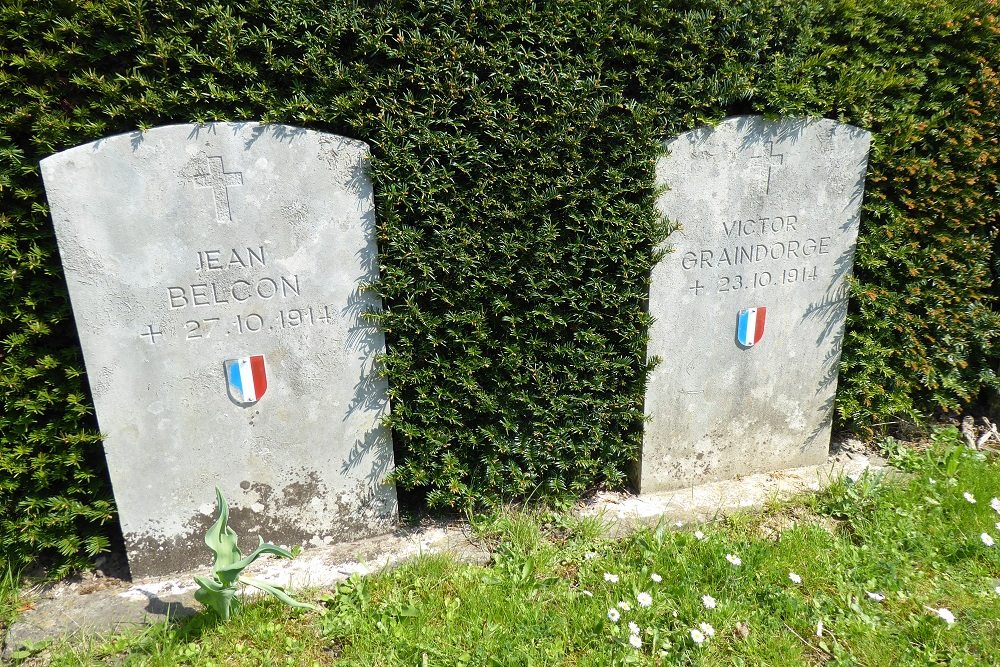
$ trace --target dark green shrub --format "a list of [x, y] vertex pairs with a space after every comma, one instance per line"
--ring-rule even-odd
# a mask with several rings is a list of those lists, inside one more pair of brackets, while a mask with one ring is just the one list
[[647, 279], [664, 226], [653, 211], [652, 167], [663, 138], [733, 113], [826, 115], [876, 132], [837, 410], [847, 425], [863, 428], [959, 408], [995, 379], [985, 358], [997, 356], [990, 265], [997, 224], [997, 80], [990, 66], [1000, 62], [995, 2], [899, 0], [700, 0], [664, 2], [320, 2], [316, 0], [9, 1], [0, 6], [0, 535], [6, 558], [18, 566], [44, 554], [71, 568], [102, 547], [112, 510], [76, 339], [37, 169], [38, 160], [53, 152], [117, 132], [173, 122], [252, 119], [301, 125], [360, 138], [372, 145], [388, 349], [399, 484], [422, 491], [434, 507], [618, 485], [641, 440]]
[[938, 412], [957, 412], [970, 403], [984, 386], [995, 385], [996, 340], [1000, 330], [990, 265], [1000, 217], [1000, 87], [996, 68], [1000, 62], [1000, 30], [994, 1], [941, 3], [882, 1], [834, 5], [834, 11], [821, 15], [825, 42], [844, 45], [840, 71], [818, 90], [838, 105], [832, 108], [875, 133], [856, 264], [856, 283], [844, 351], [838, 405], [839, 416], [849, 425], [868, 429], [900, 420], [919, 421]]

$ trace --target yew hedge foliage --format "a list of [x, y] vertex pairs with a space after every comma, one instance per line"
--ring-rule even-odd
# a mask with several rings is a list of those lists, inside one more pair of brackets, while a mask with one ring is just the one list
[[622, 484], [626, 464], [638, 454], [642, 426], [648, 274], [667, 227], [654, 213], [653, 165], [662, 140], [736, 112], [823, 116], [864, 127], [874, 134], [837, 408], [843, 426], [871, 430], [962, 408], [996, 380], [997, 292], [992, 274], [997, 240], [1000, 31], [995, 0], [706, 0], [541, 2], [328, 2], [316, 0], [7, 0], [0, 8], [0, 536], [5, 560], [17, 567], [43, 556], [65, 571], [106, 547], [114, 510], [37, 164], [51, 153], [115, 133], [174, 122], [248, 119], [293, 124], [360, 138], [372, 146], [388, 356], [399, 485], [420, 491], [433, 508]]

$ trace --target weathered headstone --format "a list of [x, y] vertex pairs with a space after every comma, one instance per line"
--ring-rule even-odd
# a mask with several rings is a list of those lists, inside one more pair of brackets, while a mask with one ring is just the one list
[[828, 456], [831, 422], [848, 298], [846, 280], [852, 270], [870, 139], [868, 132], [829, 120], [786, 120], [771, 122], [752, 116], [729, 118], [717, 126], [688, 132], [667, 143], [668, 154], [657, 163], [657, 180], [670, 188], [657, 202], [662, 213], [681, 227], [667, 239], [672, 250], [653, 270], [649, 308], [656, 321], [651, 330], [648, 354], [661, 360], [651, 376], [646, 395], [647, 421], [641, 459], [633, 478], [641, 491], [664, 490], [754, 473], [823, 462]]
[[363, 312], [380, 308], [379, 299], [364, 288], [377, 277], [372, 186], [365, 172], [367, 146], [359, 141], [294, 127], [249, 123], [220, 123], [205, 125], [172, 125], [103, 139], [50, 156], [41, 165], [133, 575], [161, 574], [201, 564], [210, 557], [202, 537], [213, 520], [214, 486], [219, 485], [232, 504], [230, 524], [250, 547], [256, 533], [278, 544], [326, 543], [384, 532], [396, 521], [395, 488], [382, 482], [393, 465], [391, 439], [379, 421], [388, 408], [385, 382], [373, 372], [373, 357], [384, 350], [383, 334], [363, 318]]

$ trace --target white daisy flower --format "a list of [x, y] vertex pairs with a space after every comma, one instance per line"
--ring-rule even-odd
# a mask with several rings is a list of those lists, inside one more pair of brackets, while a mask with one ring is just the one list
[[796, 584], [801, 584], [802, 580], [801, 576], [794, 572], [789, 572], [788, 576], [791, 581]]
[[739, 556], [732, 554], [726, 554], [726, 560], [731, 563], [734, 567], [738, 567], [742, 564], [742, 560]]
[[933, 485], [936, 484], [936, 480], [932, 478], [929, 478], [928, 480], [929, 484]]
[[949, 626], [955, 623], [955, 617], [953, 613], [947, 608], [942, 607], [937, 609], [927, 608], [934, 613], [948, 624]]
[[703, 532], [699, 530], [695, 530], [694, 537], [698, 540], [702, 540], [706, 537], [705, 536]]
[[608, 609], [607, 615], [608, 619], [612, 621], [617, 623], [620, 619], [620, 614], [618, 610], [614, 608]]
[[708, 609], [712, 609], [716, 608], [717, 604], [715, 598], [710, 595], [703, 595], [702, 600], [703, 606]]
[[984, 545], [988, 547], [993, 547], [995, 543], [993, 538], [989, 534], [984, 532], [980, 537]]
[[695, 644], [699, 645], [703, 644], [706, 638], [704, 634], [700, 630], [696, 629], [691, 629], [690, 634], [691, 638]]
[[711, 637], [715, 635], [715, 629], [711, 624], [703, 622], [699, 624], [699, 628], [707, 637]]
[[629, 642], [634, 648], [639, 649], [642, 647], [642, 641], [640, 637], [636, 634], [631, 634], [629, 640]]
[[962, 493], [965, 500], [971, 504], [975, 504], [976, 502], [974, 495], [967, 491]]
[[990, 504], [991, 508], [998, 513], [1000, 513], [1000, 498], [995, 497], [991, 499]]
[[885, 595], [879, 592], [866, 592], [867, 596], [871, 599], [877, 602], [881, 602], [885, 600]]
[[612, 583], [619, 583], [619, 577], [618, 575], [605, 572], [603, 576], [605, 581]]
[[662, 576], [656, 573], [651, 573], [650, 578], [653, 582], [658, 583], [662, 582]]
[[645, 592], [642, 592], [637, 595], [637, 601], [640, 607], [647, 608], [651, 606], [652, 602], [651, 595]]
[[620, 601], [617, 605], [617, 607], [623, 611], [627, 612], [631, 610], [631, 607], [629, 603], [625, 601]]
[[597, 553], [592, 551], [589, 551], [584, 554], [584, 559], [588, 560], [596, 558], [598, 554]]
[[628, 626], [629, 628], [630, 634], [636, 635], [640, 634], [641, 630], [639, 626], [634, 622], [629, 622]]

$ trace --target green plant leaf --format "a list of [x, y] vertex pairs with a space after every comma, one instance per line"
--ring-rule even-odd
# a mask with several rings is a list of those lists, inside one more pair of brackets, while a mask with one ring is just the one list
[[273, 544], [264, 542], [262, 538], [259, 538], [260, 543], [254, 551], [245, 557], [225, 567], [218, 567], [214, 570], [221, 580], [231, 582], [236, 580], [242, 571], [259, 557], [264, 554], [268, 553], [289, 559], [293, 558], [293, 554], [289, 551], [283, 548]]
[[235, 595], [237, 591], [236, 586], [227, 586], [213, 579], [195, 575], [194, 578], [199, 587], [194, 596], [197, 601], [216, 612], [222, 620], [228, 621], [230, 617]]
[[280, 587], [266, 582], [240, 576], [239, 581], [243, 583], [260, 589], [271, 594], [287, 605], [298, 608], [316, 611], [320, 611], [320, 608], [310, 603], [302, 602], [296, 600], [291, 597]]
[[[235, 576], [230, 577], [231, 573], [230, 569], [233, 564], [241, 560], [242, 554], [237, 545], [237, 535], [228, 525], [229, 510], [227, 502], [220, 489], [216, 486], [217, 505], [219, 512], [219, 517], [206, 533], [205, 543], [214, 552], [213, 570], [219, 577], [223, 584], [230, 584], [235, 580]], [[226, 576], [221, 575], [224, 571]]]

